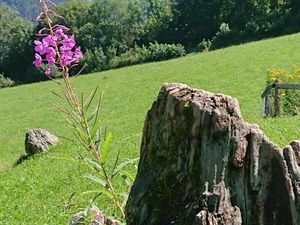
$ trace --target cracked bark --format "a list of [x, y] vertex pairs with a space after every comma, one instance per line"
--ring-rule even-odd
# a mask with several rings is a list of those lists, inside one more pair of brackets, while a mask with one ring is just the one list
[[214, 225], [227, 224], [238, 225], [242, 224], [251, 225], [300, 225], [300, 141], [294, 141], [283, 150], [270, 141], [257, 126], [246, 123], [242, 118], [237, 100], [233, 97], [192, 89], [185, 85], [179, 84], [165, 84], [162, 88], [157, 99], [153, 104], [146, 117], [142, 140], [139, 169], [126, 206], [127, 225], [166, 225], [170, 224], [187, 225]]

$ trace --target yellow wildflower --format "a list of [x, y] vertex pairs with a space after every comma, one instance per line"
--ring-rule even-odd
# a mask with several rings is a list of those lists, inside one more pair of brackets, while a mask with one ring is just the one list
[[289, 79], [293, 79], [297, 77], [297, 75], [295, 74], [289, 74], [288, 77]]

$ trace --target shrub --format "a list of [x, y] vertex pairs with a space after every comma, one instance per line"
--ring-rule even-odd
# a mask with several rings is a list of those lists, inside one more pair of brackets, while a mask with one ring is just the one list
[[166, 60], [183, 56], [187, 53], [186, 52], [184, 46], [180, 44], [174, 45], [176, 44], [160, 44], [156, 42], [154, 43], [150, 43], [148, 50], [150, 51], [150, 55], [148, 59], [148, 61], [157, 61]]
[[136, 45], [135, 46], [119, 56], [114, 57], [109, 63], [109, 67], [112, 68], [116, 68], [126, 66], [148, 62], [165, 60], [179, 57], [183, 56], [187, 53], [186, 52], [183, 46], [179, 44], [175, 45], [176, 44], [160, 44], [156, 42], [154, 43], [150, 43], [150, 45], [148, 48], [144, 46], [140, 47]]
[[83, 62], [85, 65], [84, 71], [87, 73], [100, 71], [105, 69], [107, 66], [107, 57], [104, 53], [102, 48], [95, 48], [92, 50], [87, 50], [85, 53], [84, 57]]
[[150, 55], [150, 53], [148, 49], [144, 46], [140, 47], [136, 45], [135, 46], [119, 56], [115, 56], [110, 62], [108, 67], [115, 68], [126, 66], [133, 65], [141, 63], [146, 62]]
[[219, 28], [219, 30], [212, 39], [210, 49], [215, 49], [228, 46], [229, 45], [233, 43], [233, 40], [235, 35], [231, 30], [229, 26], [230, 25], [226, 23], [222, 23]]
[[212, 44], [212, 42], [208, 39], [209, 40], [203, 39], [202, 42], [199, 43], [196, 48], [196, 51], [201, 52], [206, 52], [210, 50], [211, 50]]
[[4, 75], [0, 74], [0, 88], [10, 87], [15, 85], [15, 82], [9, 78], [8, 77], [4, 77]]

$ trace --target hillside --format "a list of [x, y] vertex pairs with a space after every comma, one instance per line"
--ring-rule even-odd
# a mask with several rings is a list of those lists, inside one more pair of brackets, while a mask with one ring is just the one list
[[[9, 6], [13, 8], [18, 11], [23, 18], [32, 19], [36, 17], [36, 15], [38, 15], [39, 8], [37, 6], [37, 2], [39, 1], [33, 0], [0, 0], [0, 3], [4, 3]], [[57, 4], [65, 2], [65, 0], [52, 0], [53, 2]]]
[[[102, 115], [108, 117], [107, 126], [112, 131], [114, 138], [114, 151], [121, 148], [121, 155], [122, 159], [135, 157], [139, 156], [139, 147], [144, 118], [156, 96], [162, 84], [166, 82], [181, 82], [193, 87], [214, 92], [219, 92], [237, 97], [240, 103], [242, 114], [245, 120], [251, 123], [257, 123], [271, 140], [282, 146], [294, 139], [300, 139], [300, 117], [284, 117], [273, 119], [265, 119], [261, 117], [261, 100], [260, 95], [264, 88], [266, 71], [271, 68], [290, 68], [292, 64], [300, 65], [300, 51], [299, 53], [300, 33], [273, 39], [256, 42], [205, 53], [189, 55], [183, 58], [163, 62], [146, 64], [77, 77], [74, 82], [77, 89], [86, 94], [98, 84], [104, 93]], [[44, 82], [0, 90], [0, 148], [0, 224], [34, 224], [67, 224], [72, 213], [78, 211], [78, 207], [86, 207], [93, 196], [79, 194], [84, 191], [97, 189], [95, 185], [81, 176], [88, 171], [84, 165], [75, 160], [79, 150], [77, 145], [62, 139], [59, 145], [46, 154], [35, 157], [15, 167], [12, 166], [24, 152], [24, 137], [27, 130], [31, 128], [40, 127], [47, 129], [56, 135], [70, 137], [70, 130], [66, 127], [62, 117], [51, 103], [60, 101], [48, 91], [58, 89], [53, 82]], [[111, 207], [104, 199], [99, 199], [98, 204], [105, 212], [114, 213]], [[73, 207], [69, 208], [68, 199], [75, 191], [75, 195], [71, 202]]]

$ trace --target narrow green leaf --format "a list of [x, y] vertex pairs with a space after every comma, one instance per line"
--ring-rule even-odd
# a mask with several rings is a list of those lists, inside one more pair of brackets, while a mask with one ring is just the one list
[[106, 195], [106, 196], [111, 199], [115, 198], [113, 196], [109, 191], [103, 189], [101, 190], [96, 190], [88, 191], [81, 193], [82, 195], [89, 194], [98, 194], [96, 193], [100, 194], [98, 193], [102, 194]]
[[88, 174], [87, 174], [85, 175], [84, 176], [84, 177], [89, 179], [97, 183], [106, 188], [107, 185], [106, 181], [105, 181], [98, 177]]
[[93, 128], [91, 131], [91, 136], [94, 140], [96, 135], [96, 134], [98, 130], [107, 119], [108, 118], [105, 118], [99, 121], [98, 122]]
[[92, 103], [96, 93], [97, 93], [99, 86], [99, 84], [91, 93], [84, 103], [85, 110], [88, 110], [91, 104]]
[[74, 162], [78, 162], [78, 159], [69, 158], [65, 157], [52, 157], [50, 156], [49, 158], [58, 160], [69, 161]]
[[92, 121], [94, 117], [97, 112], [95, 109], [89, 116], [87, 122], [90, 123], [91, 119]]
[[124, 199], [121, 206], [123, 207], [121, 208], [124, 208], [126, 204], [127, 200], [129, 196], [130, 195], [126, 192], [123, 192], [119, 194], [124, 198]]
[[[114, 164], [113, 169], [112, 167], [112, 172], [114, 172], [117, 166], [119, 160], [120, 154], [120, 149], [119, 147], [118, 151]], [[111, 178], [113, 178], [112, 176]]]
[[104, 140], [102, 145], [101, 146], [101, 163], [106, 163], [106, 160], [109, 154], [110, 146], [111, 148], [112, 138], [112, 134], [110, 131], [106, 137], [105, 136], [105, 140]]
[[134, 180], [134, 175], [128, 172], [129, 171], [122, 170], [118, 173], [120, 173], [122, 177], [125, 181], [127, 183], [126, 179], [130, 179], [130, 185]]
[[116, 175], [122, 170], [126, 167], [131, 164], [134, 164], [137, 160], [138, 162], [139, 158], [134, 158], [136, 159], [131, 159], [124, 162], [118, 165], [115, 169], [112, 174], [112, 178], [113, 177]]
[[50, 90], [51, 93], [60, 98], [64, 100], [66, 100], [64, 97], [54, 91]]
[[102, 100], [104, 93], [102, 92], [99, 98], [98, 103], [95, 110], [96, 111], [96, 115], [94, 120], [93, 129], [96, 127], [97, 121], [99, 121], [99, 116], [100, 108]]
[[83, 141], [85, 143], [87, 143], [89, 139], [87, 135], [82, 129], [77, 126], [76, 125], [76, 129], [77, 133]]
[[84, 161], [85, 165], [86, 164], [88, 168], [92, 170], [92, 171], [99, 172], [96, 168], [89, 163], [86, 158], [85, 158], [79, 153], [78, 153], [80, 157], [80, 159]]
[[83, 93], [81, 93], [81, 100], [80, 101], [82, 112], [84, 111], [84, 102], [83, 97], [84, 99]]
[[78, 134], [79, 133], [73, 132], [74, 135], [77, 139], [83, 148], [85, 148], [89, 153], [90, 151], [90, 149], [88, 147], [81, 138]]
[[100, 156], [101, 158], [101, 134], [100, 127], [97, 131], [95, 139], [95, 143], [98, 153]]
[[[97, 161], [86, 158], [83, 159], [89, 164], [92, 165], [95, 170], [100, 173], [100, 172], [102, 173], [103, 171], [103, 169], [99, 162], [97, 162]], [[101, 174], [100, 175], [104, 178], [104, 176], [105, 175]]]

